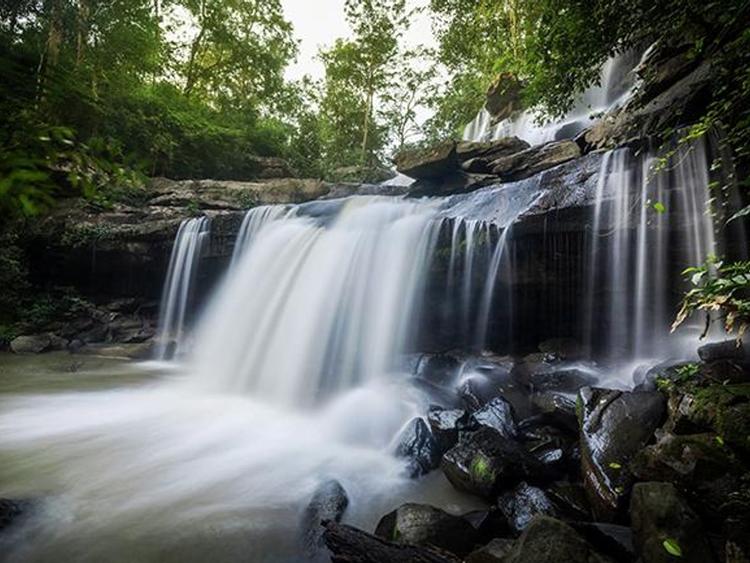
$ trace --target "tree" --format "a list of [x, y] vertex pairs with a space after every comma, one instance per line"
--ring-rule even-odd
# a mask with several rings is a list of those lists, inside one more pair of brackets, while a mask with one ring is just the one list
[[221, 107], [238, 108], [253, 106], [268, 100], [283, 87], [283, 70], [296, 53], [296, 44], [292, 36], [292, 25], [284, 19], [280, 0], [180, 0], [192, 16], [194, 27], [192, 35], [182, 47], [187, 50], [187, 58], [177, 67], [184, 80], [184, 92], [186, 96], [198, 96], [203, 99], [216, 101]]

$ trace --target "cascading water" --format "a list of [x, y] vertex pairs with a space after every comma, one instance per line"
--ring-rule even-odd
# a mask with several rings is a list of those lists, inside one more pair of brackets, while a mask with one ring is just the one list
[[200, 343], [194, 361], [199, 381], [218, 390], [251, 394], [291, 405], [314, 404], [321, 395], [330, 395], [391, 372], [394, 358], [408, 345], [424, 276], [440, 226], [435, 204], [374, 198], [356, 198], [349, 200], [327, 228], [311, 217], [291, 217], [267, 225], [236, 265], [236, 270], [219, 292], [195, 339]]
[[196, 272], [206, 238], [210, 233], [210, 219], [206, 217], [183, 220], [178, 230], [170, 259], [168, 273], [162, 296], [156, 349], [155, 353], [156, 359], [165, 360], [179, 352], [184, 340], [186, 329], [186, 318], [190, 308]]
[[232, 259], [232, 266], [234, 266], [245, 251], [254, 240], [260, 231], [269, 223], [287, 216], [293, 215], [296, 211], [296, 207], [289, 207], [282, 205], [265, 205], [253, 208], [246, 213], [241, 224], [235, 243]]
[[[684, 338], [669, 335], [669, 329], [682, 282], [677, 275], [684, 268], [702, 263], [718, 251], [711, 202], [707, 141], [678, 144], [673, 155], [660, 159], [661, 152], [647, 151], [641, 154], [626, 148], [607, 153], [603, 159], [599, 176], [590, 237], [585, 340], [611, 357], [638, 358], [685, 352], [681, 347]], [[696, 334], [689, 338], [693, 348]]]
[[487, 110], [483, 107], [474, 119], [464, 128], [463, 141], [489, 141], [507, 137], [518, 137], [534, 145], [556, 140], [572, 138], [590, 124], [591, 116], [611, 110], [622, 105], [628, 98], [636, 81], [632, 71], [637, 61], [632, 51], [609, 59], [603, 66], [598, 84], [589, 88], [579, 96], [575, 105], [562, 119], [551, 123], [542, 124], [538, 123], [538, 116], [534, 110], [523, 111], [511, 117], [495, 123]]

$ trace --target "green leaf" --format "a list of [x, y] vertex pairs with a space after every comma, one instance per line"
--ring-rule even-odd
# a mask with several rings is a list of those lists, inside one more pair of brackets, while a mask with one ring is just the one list
[[615, 469], [617, 470], [622, 468], [622, 465], [619, 463], [615, 462], [611, 462], [608, 464], [610, 468]]
[[671, 555], [677, 557], [682, 557], [682, 551], [678, 543], [674, 538], [668, 538], [663, 541], [663, 546], [666, 551]]
[[655, 211], [659, 213], [663, 213], [667, 210], [666, 209], [665, 205], [661, 202], [657, 201], [652, 206]]
[[725, 444], [724, 438], [720, 436], [716, 436], [715, 440], [720, 446], [724, 446]]

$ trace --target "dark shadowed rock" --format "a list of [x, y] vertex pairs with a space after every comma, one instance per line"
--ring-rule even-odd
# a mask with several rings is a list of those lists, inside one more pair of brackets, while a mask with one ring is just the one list
[[513, 439], [518, 436], [518, 430], [512, 405], [502, 397], [497, 397], [469, 415], [467, 427], [470, 429], [478, 429], [482, 427], [492, 428], [505, 437]]
[[515, 544], [515, 540], [507, 539], [496, 538], [483, 547], [469, 554], [463, 563], [501, 563], [505, 561], [507, 556], [511, 553]]
[[631, 485], [632, 479], [627, 467], [630, 461], [653, 437], [654, 432], [662, 423], [666, 409], [664, 396], [657, 392], [628, 392], [591, 388], [583, 388], [579, 395], [579, 414], [583, 480], [595, 515], [598, 519], [607, 520], [613, 519], [621, 507], [621, 500], [626, 497]]
[[566, 392], [562, 392], [551, 390], [543, 390], [532, 394], [530, 398], [533, 406], [538, 412], [547, 418], [568, 429], [574, 430], [577, 429], [577, 421], [575, 409], [576, 401], [575, 395], [570, 394]]
[[308, 557], [315, 558], [324, 547], [322, 522], [327, 521], [340, 522], [349, 503], [349, 499], [342, 485], [337, 480], [329, 480], [318, 486], [303, 513], [300, 524], [300, 529], [304, 550]]
[[506, 519], [502, 512], [495, 507], [492, 507], [486, 510], [476, 510], [461, 515], [461, 517], [472, 525], [478, 534], [478, 538], [477, 543], [482, 544], [486, 543], [494, 538], [509, 536], [511, 532]]
[[423, 197], [428, 196], [432, 197], [443, 196], [466, 193], [471, 192], [498, 182], [497, 176], [490, 174], [486, 174], [469, 172], [459, 169], [453, 171], [433, 178], [420, 178], [409, 187], [408, 194], [411, 197]]
[[461, 433], [457, 444], [443, 456], [441, 467], [449, 481], [458, 489], [493, 500], [500, 487], [508, 487], [523, 480], [534, 482], [549, 478], [548, 469], [537, 459], [526, 451], [516, 442], [504, 437], [495, 430], [485, 427], [475, 432]]
[[408, 424], [399, 437], [395, 452], [395, 456], [408, 460], [408, 470], [411, 477], [419, 477], [437, 468], [440, 462], [440, 449], [428, 426], [422, 418], [415, 418]]
[[328, 521], [324, 524], [325, 530], [323, 535], [326, 546], [331, 551], [331, 563], [460, 563], [460, 559], [450, 553], [431, 548], [393, 543], [382, 539], [350, 526], [339, 524], [333, 521]]
[[579, 342], [571, 338], [554, 338], [543, 341], [539, 345], [539, 350], [543, 353], [554, 357], [561, 360], [574, 361], [579, 360], [586, 355], [586, 350]]
[[18, 501], [0, 498], [0, 532], [9, 527], [20, 518], [23, 514], [27, 512], [30, 505], [30, 503], [23, 501]]
[[635, 552], [633, 542], [633, 533], [630, 527], [611, 524], [588, 522], [572, 522], [571, 526], [580, 534], [598, 551], [606, 554], [624, 563], [633, 561], [635, 557]]
[[570, 526], [556, 519], [545, 516], [537, 516], [532, 521], [519, 539], [510, 555], [503, 559], [503, 563], [560, 563], [564, 562], [597, 563], [604, 563], [612, 561], [599, 553]]
[[562, 425], [554, 424], [558, 422], [552, 418], [543, 416], [535, 416], [525, 420], [519, 425], [520, 435], [526, 449], [552, 472], [565, 473], [566, 457], [575, 442], [575, 434]]
[[547, 496], [557, 509], [560, 515], [565, 518], [571, 520], [590, 520], [591, 516], [591, 512], [588, 500], [586, 496], [585, 490], [580, 484], [567, 481], [557, 481], [545, 487], [545, 492]]
[[633, 489], [630, 507], [630, 513], [636, 549], [644, 563], [667, 563], [677, 560], [698, 563], [710, 563], [715, 560], [699, 518], [679, 495], [672, 483], [646, 482], [636, 484]]
[[376, 528], [375, 535], [386, 540], [398, 543], [439, 548], [460, 555], [464, 555], [473, 549], [478, 537], [478, 532], [469, 522], [458, 516], [451, 515], [437, 508], [428, 505], [407, 503], [401, 506], [381, 519]]
[[402, 151], [394, 156], [394, 160], [398, 172], [415, 179], [434, 179], [451, 173], [457, 170], [456, 145], [454, 141], [448, 141], [425, 148]]
[[460, 409], [445, 409], [438, 407], [431, 407], [428, 413], [427, 418], [429, 426], [442, 454], [457, 444], [459, 428], [466, 417], [465, 411]]
[[750, 361], [750, 351], [744, 341], [735, 339], [718, 342], [705, 344], [698, 348], [698, 356], [705, 362], [710, 362], [722, 360]]
[[541, 514], [554, 517], [558, 514], [554, 505], [542, 489], [534, 487], [522, 482], [513, 489], [502, 494], [498, 499], [497, 504], [499, 509], [505, 516], [508, 523], [513, 531], [520, 534], [530, 523], [535, 516]]
[[732, 493], [737, 490], [742, 472], [742, 466], [714, 434], [676, 435], [666, 433], [658, 442], [645, 448], [635, 456], [630, 468], [637, 479], [644, 481], [661, 481], [673, 483], [682, 490], [688, 492], [691, 505], [703, 515], [706, 522], [719, 527], [725, 515], [723, 507]]
[[515, 154], [499, 158], [492, 162], [492, 173], [498, 176], [504, 181], [515, 181], [523, 179], [581, 156], [580, 147], [574, 141], [559, 141], [533, 147]]

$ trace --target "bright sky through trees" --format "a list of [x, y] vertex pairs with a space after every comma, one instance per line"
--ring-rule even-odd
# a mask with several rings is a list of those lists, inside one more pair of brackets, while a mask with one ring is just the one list
[[[298, 60], [287, 68], [286, 75], [288, 79], [298, 79], [308, 74], [315, 78], [323, 78], [324, 68], [318, 57], [319, 48], [329, 46], [338, 37], [351, 37], [351, 32], [345, 18], [344, 8], [345, 0], [283, 0], [284, 13], [294, 27], [294, 35], [300, 42]], [[434, 47], [435, 43], [428, 13], [421, 13], [414, 19], [405, 37], [408, 46], [422, 45], [426, 47]], [[423, 7], [427, 4], [426, 0], [408, 0], [408, 8]]]

